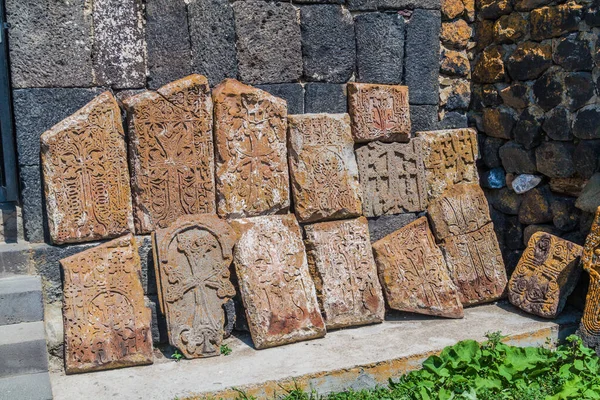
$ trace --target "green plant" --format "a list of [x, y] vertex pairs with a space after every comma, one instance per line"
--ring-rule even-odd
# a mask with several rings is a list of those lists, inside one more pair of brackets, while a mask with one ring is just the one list
[[232, 349], [230, 348], [228, 344], [222, 344], [220, 347], [220, 353], [223, 355], [227, 356], [231, 354], [232, 353]]
[[171, 358], [178, 362], [183, 358], [183, 356], [176, 348], [174, 352], [171, 356]]

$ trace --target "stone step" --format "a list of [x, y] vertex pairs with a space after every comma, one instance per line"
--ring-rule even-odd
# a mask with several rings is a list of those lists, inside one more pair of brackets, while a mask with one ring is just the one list
[[0, 326], [0, 378], [3, 377], [44, 372], [48, 371], [47, 349], [46, 344], [44, 326], [42, 321], [24, 323]]
[[0, 325], [16, 324], [26, 322], [34, 322], [43, 320], [44, 315], [41, 278], [38, 276], [17, 276], [0, 279]]
[[0, 278], [17, 275], [27, 275], [32, 267], [32, 251], [29, 243], [25, 242], [21, 243], [0, 243]]
[[51, 400], [53, 399], [49, 375], [48, 371], [43, 373], [27, 374], [0, 378], [0, 399], [25, 400]]

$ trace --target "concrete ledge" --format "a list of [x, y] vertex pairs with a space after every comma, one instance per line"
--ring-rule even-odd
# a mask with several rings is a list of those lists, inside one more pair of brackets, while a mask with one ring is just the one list
[[0, 398], [4, 399], [25, 400], [53, 400], [50, 381], [48, 372], [43, 373], [21, 375], [4, 378], [0, 378]]
[[42, 321], [44, 316], [43, 309], [41, 280], [39, 276], [20, 276], [0, 279], [0, 325], [15, 324], [26, 322]]
[[48, 370], [47, 350], [44, 329], [44, 324], [41, 322], [33, 322], [0, 326], [0, 377], [4, 377], [16, 375], [44, 372]]
[[504, 303], [467, 308], [463, 320], [440, 319], [403, 313], [393, 314], [382, 324], [329, 332], [325, 338], [257, 351], [252, 346], [249, 335], [239, 335], [226, 340], [233, 351], [230, 356], [175, 362], [164, 357], [158, 351], [154, 366], [149, 366], [68, 376], [63, 373], [50, 374], [56, 400], [78, 400], [82, 398], [107, 399], [119, 398], [136, 399], [170, 399], [205, 394], [214, 394], [218, 397], [233, 397], [237, 393], [230, 388], [241, 388], [260, 399], [284, 392], [281, 386], [293, 386], [294, 380], [301, 388], [312, 388], [323, 393], [351, 388], [360, 389], [387, 383], [388, 379], [419, 367], [420, 363], [428, 356], [441, 351], [444, 347], [465, 339], [485, 340], [486, 332], [501, 330], [504, 335], [510, 335], [509, 342], [519, 345], [543, 345], [548, 337], [555, 341], [575, 331], [581, 314], [569, 308], [556, 320], [550, 321], [527, 315]]

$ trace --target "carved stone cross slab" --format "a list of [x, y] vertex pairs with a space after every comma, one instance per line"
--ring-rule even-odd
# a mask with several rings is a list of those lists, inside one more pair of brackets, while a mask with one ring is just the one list
[[236, 234], [228, 223], [211, 214], [196, 215], [179, 217], [168, 229], [160, 229], [153, 233], [153, 246], [155, 253], [155, 264], [161, 307], [166, 317], [170, 344], [178, 348], [186, 358], [194, 358], [220, 355], [220, 347], [224, 334], [225, 316], [223, 306], [227, 301], [235, 296], [235, 289], [231, 282], [229, 268], [233, 258], [232, 251], [236, 238]]
[[234, 260], [249, 327], [255, 347], [261, 349], [325, 336], [325, 325], [319, 309], [314, 285], [310, 275], [300, 228], [294, 215], [281, 215], [232, 220], [231, 224], [241, 236], [234, 249]]
[[373, 256], [369, 236], [368, 223], [365, 217], [354, 219], [319, 223], [304, 226], [307, 238], [306, 244], [310, 271], [316, 286], [319, 302], [323, 311], [327, 328], [331, 329], [382, 322], [385, 314], [385, 306], [381, 286], [378, 279], [377, 270]]
[[127, 158], [120, 110], [114, 97], [110, 92], [104, 92], [81, 109], [41, 135], [41, 152], [49, 230], [53, 244], [75, 243], [116, 237], [133, 230], [133, 223]]
[[584, 270], [589, 273], [590, 282], [585, 304], [584, 312], [582, 318], [579, 330], [579, 334], [582, 338], [586, 346], [595, 348], [597, 353], [600, 351], [600, 206], [596, 212], [590, 232], [587, 236], [583, 250], [582, 261]]
[[151, 331], [151, 311], [145, 304], [141, 278], [141, 268], [137, 245], [134, 237], [129, 234], [59, 261], [64, 273], [64, 304], [63, 308], [65, 341], [65, 365], [67, 374], [149, 364], [153, 363], [153, 355]]
[[289, 161], [295, 212], [299, 221], [304, 222], [359, 216], [362, 210], [361, 195], [358, 172], [350, 128], [350, 120], [348, 114], [304, 114], [288, 116], [289, 132]]

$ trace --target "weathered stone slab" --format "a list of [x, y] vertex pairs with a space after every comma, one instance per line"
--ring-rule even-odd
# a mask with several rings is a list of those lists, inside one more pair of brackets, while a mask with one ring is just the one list
[[441, 251], [437, 246], [428, 225], [426, 217], [422, 217], [374, 243], [373, 248], [381, 284], [389, 307], [398, 310], [454, 318], [463, 318], [463, 309], [456, 287], [448, 274], [446, 263]]
[[425, 174], [422, 157], [422, 140], [414, 139], [408, 143], [390, 143], [372, 142], [357, 149], [356, 154], [360, 175], [360, 179], [363, 195], [363, 214], [369, 217], [401, 213], [424, 211], [427, 205]]
[[305, 93], [305, 113], [344, 113], [348, 112], [347, 98], [345, 85], [341, 84], [325, 83], [309, 82], [304, 85]]
[[411, 127], [408, 93], [408, 87], [396, 85], [387, 85], [356, 83], [347, 83], [349, 112], [352, 119], [352, 133], [356, 142], [367, 142], [375, 140], [386, 141], [398, 141], [405, 142], [410, 139]]
[[231, 79], [227, 79], [213, 90], [214, 114], [214, 132], [216, 155], [217, 206], [219, 215], [233, 218], [255, 216], [284, 212], [289, 208], [289, 196], [286, 136], [287, 124], [287, 111], [285, 101], [260, 90]]
[[140, 279], [141, 270], [136, 241], [130, 234], [61, 260], [61, 265], [64, 271], [64, 298], [65, 368], [67, 373], [78, 373], [138, 365], [152, 364], [153, 360], [151, 329], [151, 310], [145, 306], [143, 290]]
[[315, 287], [310, 275], [300, 229], [295, 217], [289, 214], [282, 216], [265, 216], [231, 221], [233, 227], [241, 236], [234, 249], [234, 260], [249, 327], [255, 347], [261, 349], [325, 336], [325, 325], [319, 310]]
[[585, 344], [589, 347], [595, 348], [597, 352], [600, 350], [600, 208], [598, 208], [590, 232], [586, 239], [581, 260], [582, 258], [583, 269], [589, 274], [590, 282], [585, 304], [584, 311], [579, 329], [579, 333]]
[[133, 222], [126, 150], [120, 110], [115, 99], [110, 92], [105, 92], [72, 115], [41, 135], [41, 152], [43, 167], [49, 229], [53, 243], [58, 244], [89, 241], [116, 237], [133, 229]]
[[160, 289], [159, 296], [162, 310], [166, 318], [170, 344], [178, 348], [186, 358], [195, 358], [220, 355], [220, 347], [224, 334], [225, 318], [224, 305], [235, 296], [236, 291], [230, 279], [230, 265], [233, 259], [232, 250], [237, 236], [229, 224], [211, 213], [191, 216], [182, 216], [166, 229], [157, 229], [153, 235], [153, 244], [155, 255], [155, 267]]
[[192, 75], [162, 87], [156, 92], [147, 91], [123, 100], [128, 112], [130, 163], [132, 170], [132, 189], [135, 227], [138, 234], [148, 233], [158, 228], [165, 228], [182, 215], [209, 213], [215, 213], [214, 156], [212, 133], [212, 100], [207, 79], [200, 75]]
[[350, 129], [350, 119], [348, 114], [305, 114], [301, 115], [290, 115], [288, 119], [289, 129], [289, 162], [295, 213], [299, 221], [304, 222], [360, 216], [362, 209], [362, 193], [359, 182], [358, 169], [353, 148], [354, 144]]
[[527, 312], [546, 318], [555, 318], [564, 308], [567, 298], [575, 287], [581, 273], [580, 258], [583, 250], [581, 246], [545, 232], [537, 232], [532, 235], [524, 252], [509, 282], [509, 299], [511, 303]]
[[446, 188], [459, 183], [478, 183], [478, 176], [475, 162], [478, 156], [477, 132], [471, 128], [434, 131], [417, 132], [417, 136], [423, 138], [423, 159], [425, 170], [425, 177], [427, 188], [427, 197], [431, 200], [440, 196]]
[[385, 314], [385, 306], [381, 286], [377, 276], [377, 269], [372, 253], [367, 220], [363, 216], [357, 219], [325, 222], [305, 226], [308, 260], [310, 271], [316, 286], [317, 294], [324, 316], [327, 329], [331, 329], [382, 322]]

